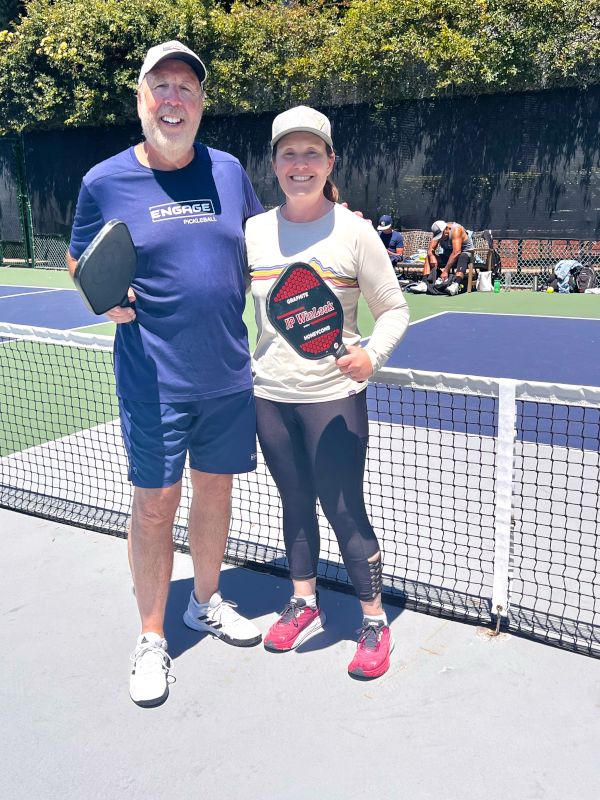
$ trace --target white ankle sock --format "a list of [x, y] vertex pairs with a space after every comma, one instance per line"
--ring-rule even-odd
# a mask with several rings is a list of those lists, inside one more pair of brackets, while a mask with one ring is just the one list
[[300, 596], [293, 595], [292, 599], [303, 599], [306, 604], [309, 608], [314, 609], [317, 607], [316, 598], [316, 594], [310, 594], [312, 595], [304, 596], [300, 597]]
[[364, 620], [368, 621], [383, 622], [384, 625], [388, 625], [387, 615], [384, 611], [381, 615], [370, 615], [364, 614], [363, 616]]

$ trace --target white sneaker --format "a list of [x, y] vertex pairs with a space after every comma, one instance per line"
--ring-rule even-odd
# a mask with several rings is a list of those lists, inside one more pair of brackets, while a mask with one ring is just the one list
[[460, 286], [458, 282], [456, 282], [452, 284], [447, 288], [448, 295], [449, 294], [452, 296], [458, 294], [460, 290]]
[[412, 287], [412, 292], [415, 293], [426, 293], [428, 288], [427, 283], [428, 282], [422, 281], [421, 281]]
[[167, 641], [156, 633], [149, 632], [138, 636], [136, 647], [130, 658], [133, 664], [130, 679], [130, 695], [133, 702], [144, 707], [159, 705], [166, 700], [169, 692], [168, 679], [171, 660], [167, 652]]
[[183, 616], [184, 623], [192, 629], [203, 632], [208, 632], [227, 643], [235, 646], [246, 647], [257, 645], [261, 642], [262, 638], [261, 632], [251, 621], [244, 618], [236, 611], [237, 605], [231, 601], [223, 600], [219, 592], [215, 592], [209, 600], [208, 607], [199, 605], [192, 590], [188, 607]]

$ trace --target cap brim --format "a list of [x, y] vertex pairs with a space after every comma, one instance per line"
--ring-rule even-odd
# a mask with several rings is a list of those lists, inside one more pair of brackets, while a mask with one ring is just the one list
[[379, 225], [377, 228], [378, 231], [381, 231], [386, 230], [392, 227], [392, 223], [385, 225]]
[[170, 57], [186, 62], [194, 71], [202, 84], [206, 79], [207, 73], [204, 64], [198, 60], [184, 53]]
[[165, 61], [170, 60], [177, 60], [182, 61], [188, 65], [195, 73], [202, 85], [206, 79], [207, 72], [203, 62], [183, 52], [172, 52], [166, 53], [163, 57], [159, 59], [140, 76], [138, 85], [140, 85], [146, 77], [148, 73]]
[[333, 143], [331, 137], [324, 133], [313, 128], [305, 127], [295, 127], [288, 130], [283, 131], [271, 140], [271, 146], [274, 147], [281, 138], [291, 133], [303, 132], [312, 134], [322, 139], [328, 145], [333, 148]]

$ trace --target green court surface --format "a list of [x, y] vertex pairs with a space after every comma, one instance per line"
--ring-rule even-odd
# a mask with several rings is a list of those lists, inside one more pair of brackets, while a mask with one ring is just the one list
[[[411, 323], [444, 312], [470, 312], [475, 313], [547, 316], [552, 317], [587, 318], [600, 319], [600, 295], [570, 295], [550, 294], [539, 292], [511, 290], [497, 294], [492, 292], [471, 294], [454, 297], [415, 295], [409, 293], [405, 294], [410, 310]], [[358, 318], [360, 331], [364, 338], [372, 333], [374, 321], [364, 299], [360, 297]], [[249, 331], [251, 347], [256, 344], [256, 330], [252, 300], [248, 298], [244, 314], [244, 319]]]
[[[2, 374], [0, 385], [0, 406], [3, 410], [4, 423], [0, 428], [0, 457], [58, 439], [112, 420], [117, 416], [117, 400], [115, 395], [111, 351], [90, 350], [29, 341], [5, 339], [0, 350], [0, 367]], [[39, 410], [32, 414], [32, 409]]]
[[[111, 420], [117, 416], [110, 349], [105, 352], [78, 350], [56, 346], [41, 348], [33, 343], [5, 343], [0, 352], [7, 365], [3, 371], [2, 402], [14, 424], [4, 427], [0, 434], [0, 456], [30, 448]], [[447, 311], [566, 317], [600, 318], [600, 295], [566, 295], [539, 293], [528, 291], [511, 291], [498, 293], [477, 293], [451, 298], [407, 294], [412, 323]], [[52, 271], [5, 268], [0, 271], [0, 284], [52, 288], [72, 288], [73, 284], [66, 271]], [[252, 299], [249, 295], [244, 312], [251, 348], [256, 344], [256, 329]], [[363, 336], [369, 336], [373, 328], [373, 319], [365, 302], [361, 299], [359, 310], [359, 326]], [[82, 330], [86, 332], [112, 336], [116, 327], [111, 323], [105, 322]], [[47, 411], [32, 418], [30, 413], [35, 397], [48, 397]], [[73, 404], [74, 395], [78, 402]]]

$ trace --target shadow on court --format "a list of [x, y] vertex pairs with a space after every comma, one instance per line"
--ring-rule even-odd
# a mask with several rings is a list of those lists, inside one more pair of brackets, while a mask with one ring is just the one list
[[[290, 598], [291, 586], [289, 578], [269, 576], [263, 573], [241, 568], [230, 568], [222, 571], [220, 578], [220, 589], [223, 597], [237, 603], [241, 614], [255, 621], [268, 616], [268, 625], [260, 625], [263, 635]], [[321, 606], [327, 618], [324, 632], [313, 638], [297, 649], [298, 654], [324, 650], [344, 640], [356, 641], [356, 633], [362, 620], [359, 600], [352, 593], [343, 593], [319, 587]], [[169, 643], [169, 653], [175, 659], [197, 645], [210, 634], [201, 634], [186, 627], [182, 620], [193, 586], [192, 577], [172, 580], [167, 604], [165, 622], [165, 636]], [[403, 611], [402, 607], [385, 605], [389, 623], [393, 622]]]

